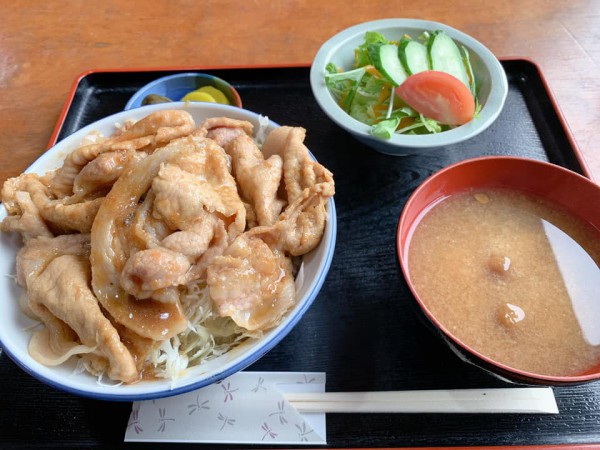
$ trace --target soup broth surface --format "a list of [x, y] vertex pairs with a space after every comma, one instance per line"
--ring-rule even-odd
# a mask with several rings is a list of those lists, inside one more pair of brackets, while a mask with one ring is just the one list
[[426, 306], [447, 331], [478, 352], [512, 368], [549, 376], [581, 375], [600, 363], [600, 231], [561, 208], [524, 193], [505, 189], [490, 189], [462, 193], [451, 196], [434, 205], [413, 230], [408, 250], [408, 270], [416, 291]]

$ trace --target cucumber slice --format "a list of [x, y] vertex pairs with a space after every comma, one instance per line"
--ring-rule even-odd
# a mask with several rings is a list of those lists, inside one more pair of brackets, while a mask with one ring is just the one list
[[398, 55], [398, 50], [396, 46], [392, 44], [373, 44], [368, 47], [369, 56], [374, 65], [381, 73], [385, 77], [393, 84], [398, 87], [408, 76], [401, 64]]
[[438, 30], [432, 34], [428, 44], [429, 57], [432, 70], [440, 71], [448, 73], [454, 76], [463, 82], [466, 86], [470, 88], [469, 80], [460, 50], [453, 40], [445, 32]]
[[399, 45], [398, 54], [401, 62], [404, 68], [409, 75], [410, 75], [431, 69], [430, 68], [427, 47], [421, 43], [408, 38], [402, 38]]

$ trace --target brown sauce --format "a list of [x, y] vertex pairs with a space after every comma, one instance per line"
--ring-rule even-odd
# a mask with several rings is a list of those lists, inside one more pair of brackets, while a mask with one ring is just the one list
[[560, 208], [523, 193], [501, 189], [490, 189], [452, 195], [434, 206], [413, 231], [408, 252], [408, 270], [416, 291], [426, 306], [448, 332], [481, 354], [515, 369], [550, 376], [569, 376], [582, 374], [600, 363], [600, 231]]

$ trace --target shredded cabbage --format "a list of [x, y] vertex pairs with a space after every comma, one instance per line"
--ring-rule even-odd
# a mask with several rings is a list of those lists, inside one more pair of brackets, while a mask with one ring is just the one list
[[259, 123], [259, 127], [256, 133], [255, 141], [260, 149], [264, 143], [266, 139], [267, 133], [267, 129], [270, 122], [268, 116], [259, 115], [258, 121]]
[[198, 282], [188, 286], [188, 290], [181, 298], [184, 313], [188, 319], [188, 329], [168, 340], [164, 341], [150, 353], [148, 360], [154, 368], [154, 375], [160, 378], [176, 379], [183, 375], [187, 369], [200, 365], [207, 361], [223, 354], [247, 338], [257, 338], [261, 336], [262, 332], [251, 332], [236, 325], [231, 318], [219, 317], [215, 311], [213, 302], [208, 293], [208, 289], [205, 283]]

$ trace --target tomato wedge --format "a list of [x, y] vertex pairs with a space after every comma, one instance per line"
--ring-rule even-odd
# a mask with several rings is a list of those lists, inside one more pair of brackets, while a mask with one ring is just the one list
[[469, 88], [456, 77], [444, 72], [430, 70], [417, 73], [410, 76], [395, 90], [396, 94], [407, 104], [426, 117], [447, 125], [455, 126], [464, 124], [473, 118], [475, 110], [475, 100]]

